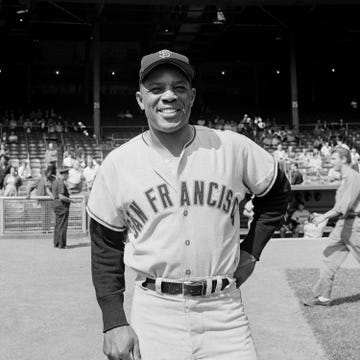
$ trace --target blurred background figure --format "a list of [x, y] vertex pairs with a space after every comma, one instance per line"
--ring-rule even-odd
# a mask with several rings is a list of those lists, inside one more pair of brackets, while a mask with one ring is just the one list
[[310, 212], [309, 211], [305, 209], [305, 206], [303, 202], [299, 202], [297, 205], [296, 209], [293, 214], [292, 213], [291, 219], [293, 223], [293, 237], [299, 237], [300, 233], [304, 234], [304, 228], [305, 222], [309, 220], [310, 216]]

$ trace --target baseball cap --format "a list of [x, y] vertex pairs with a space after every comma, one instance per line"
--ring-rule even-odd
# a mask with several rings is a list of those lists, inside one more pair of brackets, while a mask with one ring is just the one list
[[140, 84], [146, 76], [156, 67], [163, 64], [170, 64], [175, 66], [181, 70], [186, 76], [190, 81], [194, 78], [195, 72], [187, 57], [181, 54], [165, 49], [154, 53], [144, 56], [141, 61], [141, 67], [139, 73], [139, 78]]

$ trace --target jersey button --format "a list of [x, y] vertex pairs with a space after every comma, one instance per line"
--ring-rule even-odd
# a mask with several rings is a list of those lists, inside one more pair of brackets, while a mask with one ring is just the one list
[[185, 243], [186, 246], [189, 246], [190, 244], [190, 240], [186, 240]]
[[188, 215], [188, 211], [186, 210], [184, 210], [183, 215], [186, 217]]
[[185, 273], [186, 275], [190, 275], [191, 274], [191, 270], [189, 269], [187, 269]]

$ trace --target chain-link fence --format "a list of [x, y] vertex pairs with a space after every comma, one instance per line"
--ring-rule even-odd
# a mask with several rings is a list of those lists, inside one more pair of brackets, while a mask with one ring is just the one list
[[[30, 234], [41, 234], [52, 233], [54, 228], [55, 216], [53, 210], [53, 201], [47, 196], [39, 196], [28, 199], [22, 195], [18, 197], [0, 197], [0, 236], [15, 234], [23, 235]], [[68, 233], [75, 233], [84, 234], [87, 230], [87, 224], [85, 207], [87, 197], [80, 195], [70, 197], [75, 202], [70, 205], [70, 210], [68, 224]]]

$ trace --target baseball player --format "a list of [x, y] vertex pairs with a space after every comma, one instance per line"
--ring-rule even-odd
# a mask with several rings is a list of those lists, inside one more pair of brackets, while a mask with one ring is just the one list
[[[265, 245], [280, 224], [289, 199], [290, 185], [272, 156], [249, 139], [232, 131], [221, 131], [188, 124], [196, 92], [192, 85], [194, 70], [186, 56], [166, 50], [143, 57], [139, 74], [139, 90], [136, 94], [137, 101], [147, 118], [150, 129], [113, 151], [106, 157], [95, 180], [88, 203], [92, 249], [92, 273], [97, 299], [103, 313], [104, 331], [104, 351], [109, 359], [174, 360], [206, 359], [221, 360], [255, 360], [257, 356], [238, 287], [251, 275]], [[248, 234], [240, 248], [239, 234], [240, 226], [239, 204], [246, 192], [254, 193], [254, 219]], [[137, 273], [135, 284], [130, 323], [126, 319], [123, 308], [123, 294], [125, 289], [124, 263]]]
[[349, 150], [339, 145], [333, 150], [331, 159], [334, 170], [340, 172], [341, 176], [341, 183], [336, 193], [335, 204], [333, 208], [324, 214], [316, 214], [312, 221], [315, 225], [319, 226], [331, 218], [340, 216], [334, 229], [329, 236], [329, 243], [323, 252], [323, 265], [321, 269], [320, 276], [313, 288], [313, 298], [309, 299], [303, 300], [304, 305], [311, 306], [332, 306], [331, 293], [334, 280], [336, 274], [341, 265], [345, 260], [350, 251], [360, 263], [360, 174], [351, 168], [351, 155]]

